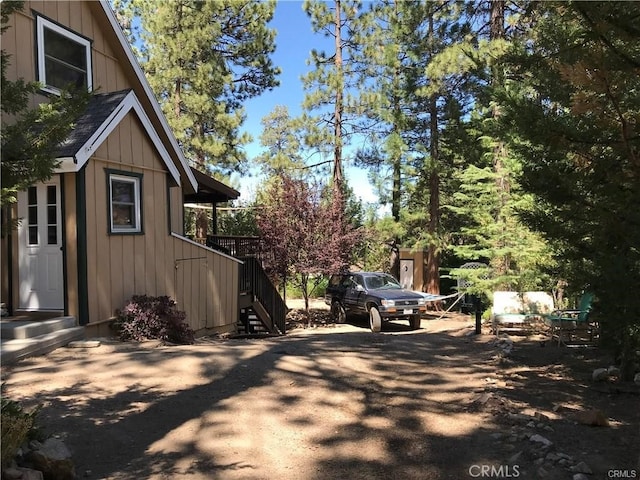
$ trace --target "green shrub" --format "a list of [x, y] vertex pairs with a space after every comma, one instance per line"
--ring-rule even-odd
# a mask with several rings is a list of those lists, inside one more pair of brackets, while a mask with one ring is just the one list
[[21, 404], [15, 401], [7, 399], [3, 396], [1, 399], [0, 416], [1, 444], [1, 464], [2, 468], [6, 468], [15, 457], [18, 450], [25, 442], [34, 439], [42, 439], [42, 434], [35, 423], [36, 417], [40, 410], [39, 407], [30, 412], [25, 412]]
[[121, 341], [138, 341], [154, 339], [183, 344], [194, 344], [194, 332], [185, 321], [186, 317], [185, 312], [178, 310], [175, 301], [166, 296], [155, 297], [144, 295], [134, 295], [122, 310], [117, 311], [116, 320], [112, 323], [112, 327], [118, 335]]
[[[324, 297], [329, 278], [328, 276], [323, 276], [321, 277], [314, 277], [309, 279], [308, 286], [310, 298], [320, 298]], [[299, 283], [288, 281], [286, 288], [286, 296], [290, 299], [300, 299], [304, 297]]]

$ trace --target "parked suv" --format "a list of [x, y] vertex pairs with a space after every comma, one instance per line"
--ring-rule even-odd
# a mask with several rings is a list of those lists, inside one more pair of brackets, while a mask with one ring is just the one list
[[424, 296], [416, 292], [403, 289], [396, 279], [389, 274], [377, 272], [355, 272], [346, 274], [334, 275], [330, 278], [325, 295], [325, 303], [331, 306], [331, 312], [334, 319], [337, 323], [345, 323], [348, 314], [368, 314], [371, 330], [376, 333], [381, 330], [382, 321], [393, 319], [408, 319], [410, 327], [415, 330], [420, 328], [421, 314], [426, 311], [426, 302]]

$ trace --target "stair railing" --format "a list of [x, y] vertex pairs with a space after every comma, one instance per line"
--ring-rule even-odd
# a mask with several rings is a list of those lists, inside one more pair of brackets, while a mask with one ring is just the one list
[[254, 295], [270, 316], [277, 333], [286, 334], [286, 322], [287, 306], [277, 290], [269, 278], [264, 271], [258, 259], [254, 257], [243, 257], [239, 259], [244, 262], [240, 268], [240, 292], [249, 292]]

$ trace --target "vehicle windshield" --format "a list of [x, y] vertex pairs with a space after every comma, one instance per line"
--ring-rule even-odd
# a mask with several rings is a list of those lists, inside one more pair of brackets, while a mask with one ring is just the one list
[[380, 274], [378, 275], [372, 275], [364, 277], [365, 284], [368, 289], [402, 289], [401, 285], [391, 276], [386, 274]]

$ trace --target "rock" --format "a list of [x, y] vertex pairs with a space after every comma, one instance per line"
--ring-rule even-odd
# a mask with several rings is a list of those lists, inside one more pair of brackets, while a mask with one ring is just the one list
[[510, 413], [506, 416], [508, 416], [509, 420], [516, 422], [527, 422], [531, 420], [531, 419], [528, 415], [517, 413]]
[[537, 473], [538, 477], [540, 478], [544, 478], [548, 477], [549, 474], [548, 471], [542, 466], [538, 468]]
[[542, 422], [548, 421], [550, 420], [549, 417], [540, 412], [535, 411], [534, 417], [539, 421]]
[[42, 443], [36, 440], [33, 440], [29, 442], [28, 447], [31, 450], [37, 450], [41, 448], [42, 447]]
[[552, 442], [546, 438], [538, 434], [534, 434], [536, 435], [532, 435], [529, 439], [531, 442], [538, 443], [548, 447], [553, 445], [553, 442]]
[[69, 348], [96, 348], [101, 346], [101, 342], [97, 340], [77, 340], [79, 341], [74, 341], [70, 342], [67, 346]]
[[545, 458], [546, 460], [552, 462], [556, 462], [560, 460], [561, 458], [560, 456], [555, 453], [551, 452], [547, 454]]
[[489, 400], [493, 398], [493, 394], [489, 392], [486, 392], [481, 395], [475, 399], [473, 403], [477, 403], [482, 405], [486, 404]]
[[587, 474], [591, 474], [593, 473], [591, 469], [586, 463], [582, 461], [576, 465], [570, 468], [571, 471], [576, 473]]
[[14, 467], [3, 470], [3, 480], [43, 480], [43, 473], [40, 471], [22, 467]]
[[634, 377], [634, 382], [636, 385], [640, 385], [640, 372], [638, 373], [636, 373]]
[[585, 410], [587, 411], [582, 411], [575, 414], [574, 418], [576, 422], [584, 425], [595, 426], [601, 426], [605, 427], [610, 425], [607, 417], [599, 410]]
[[61, 440], [54, 438], [49, 438], [39, 446], [39, 448], [33, 449], [26, 455], [26, 460], [33, 468], [42, 472], [44, 477], [59, 480], [72, 480], [76, 479], [75, 467], [71, 458], [71, 454], [67, 447]]
[[3, 474], [3, 479], [6, 480], [18, 480], [22, 478], [22, 472], [19, 468], [15, 468], [12, 467], [4, 469]]
[[519, 451], [513, 455], [508, 459], [507, 463], [512, 465], [515, 464], [516, 464], [523, 454], [523, 451]]
[[606, 368], [599, 368], [594, 370], [592, 376], [592, 380], [596, 382], [603, 381], [607, 380], [609, 376], [608, 369]]

